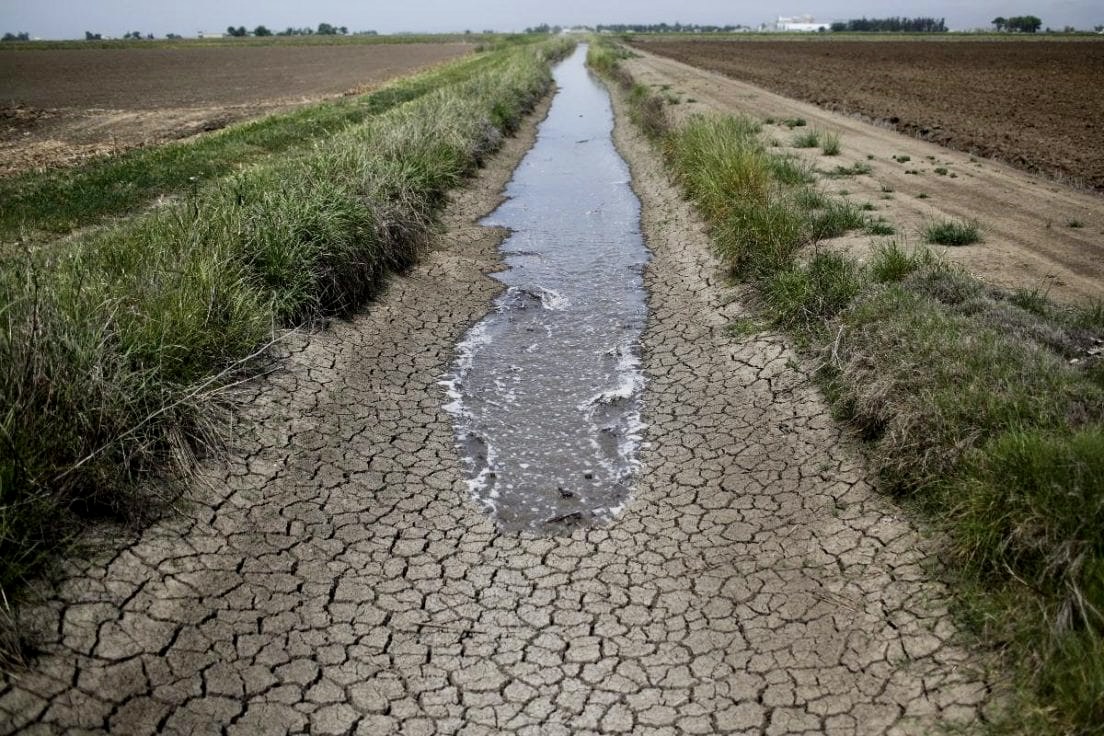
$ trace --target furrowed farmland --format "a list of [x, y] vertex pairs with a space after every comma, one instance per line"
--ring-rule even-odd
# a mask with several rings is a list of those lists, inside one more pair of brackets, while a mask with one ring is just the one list
[[265, 46], [200, 45], [89, 49], [0, 49], [0, 175], [75, 161], [92, 155], [113, 153], [139, 145], [150, 145], [221, 128], [231, 123], [335, 96], [362, 93], [392, 78], [469, 53], [474, 44], [450, 43], [299, 45], [273, 43]]
[[430, 734], [979, 734], [987, 736], [1100, 736], [1104, 710], [1104, 219], [1100, 157], [1100, 42], [832, 36], [632, 37], [542, 30], [527, 34], [35, 43], [0, 50], [0, 95], [8, 96], [5, 175], [0, 176], [0, 733]]
[[1098, 190], [1104, 190], [1104, 96], [1099, 93], [1100, 80], [1104, 78], [1104, 40], [1037, 41], [915, 40], [780, 40], [672, 41], [654, 38], [639, 42], [640, 48], [845, 113], [857, 113], [908, 134], [965, 151], [991, 157]]

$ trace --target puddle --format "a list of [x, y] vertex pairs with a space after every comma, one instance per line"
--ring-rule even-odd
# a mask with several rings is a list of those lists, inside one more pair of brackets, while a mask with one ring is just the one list
[[639, 228], [640, 204], [630, 187], [630, 172], [611, 142], [613, 116], [607, 91], [585, 69], [585, 45], [554, 70], [559, 89], [534, 145], [519, 166], [506, 190], [507, 200], [482, 223], [511, 229], [501, 249], [508, 269], [493, 275], [508, 287], [489, 314], [465, 335], [446, 385], [458, 443], [467, 468], [471, 494], [503, 530], [553, 532], [612, 520], [628, 502], [641, 434], [640, 405], [643, 382], [637, 347], [647, 314], [641, 273], [649, 257]]

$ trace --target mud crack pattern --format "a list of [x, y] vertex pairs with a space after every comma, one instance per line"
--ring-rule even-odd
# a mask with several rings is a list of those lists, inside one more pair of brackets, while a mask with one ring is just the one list
[[0, 689], [0, 731], [9, 732], [412, 734], [494, 734], [913, 733], [939, 722], [977, 719], [990, 692], [975, 659], [954, 644], [942, 587], [925, 576], [922, 539], [867, 484], [810, 382], [780, 338], [769, 334], [738, 342], [724, 335], [725, 310], [703, 236], [642, 142], [621, 126], [617, 138], [633, 168], [655, 259], [647, 275], [654, 318], [644, 337], [649, 435], [636, 501], [616, 523], [563, 536], [500, 534], [466, 494], [438, 379], [448, 366], [457, 337], [486, 310], [498, 286], [480, 275], [495, 266], [499, 234], [471, 224], [489, 210], [532, 135], [531, 125], [453, 205], [448, 237], [362, 317], [299, 340], [281, 373], [257, 383], [248, 419], [255, 430], [226, 463], [208, 468], [208, 486], [188, 509], [91, 562], [73, 565], [67, 581], [35, 612], [48, 650], [32, 670], [6, 679]]

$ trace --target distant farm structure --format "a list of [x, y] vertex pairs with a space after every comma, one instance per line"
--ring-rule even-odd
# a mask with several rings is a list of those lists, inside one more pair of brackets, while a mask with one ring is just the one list
[[779, 16], [773, 24], [766, 24], [765, 30], [783, 32], [824, 32], [830, 30], [831, 24], [826, 22], [818, 22], [812, 15], [790, 16], [789, 17]]

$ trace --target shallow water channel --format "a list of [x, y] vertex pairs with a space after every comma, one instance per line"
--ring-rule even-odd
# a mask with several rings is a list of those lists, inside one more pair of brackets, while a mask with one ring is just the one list
[[647, 314], [641, 271], [649, 256], [639, 228], [640, 204], [630, 187], [629, 169], [612, 144], [613, 115], [607, 90], [591, 77], [584, 64], [586, 49], [582, 45], [553, 71], [559, 88], [533, 148], [527, 153], [506, 189], [507, 200], [482, 223], [512, 231], [501, 247], [507, 269], [493, 275], [508, 287], [485, 318], [470, 329], [458, 347], [458, 357], [446, 382], [458, 442], [467, 467], [471, 494], [504, 530], [552, 531], [611, 520], [627, 503], [642, 430], [640, 406], [643, 381], [637, 347]]

